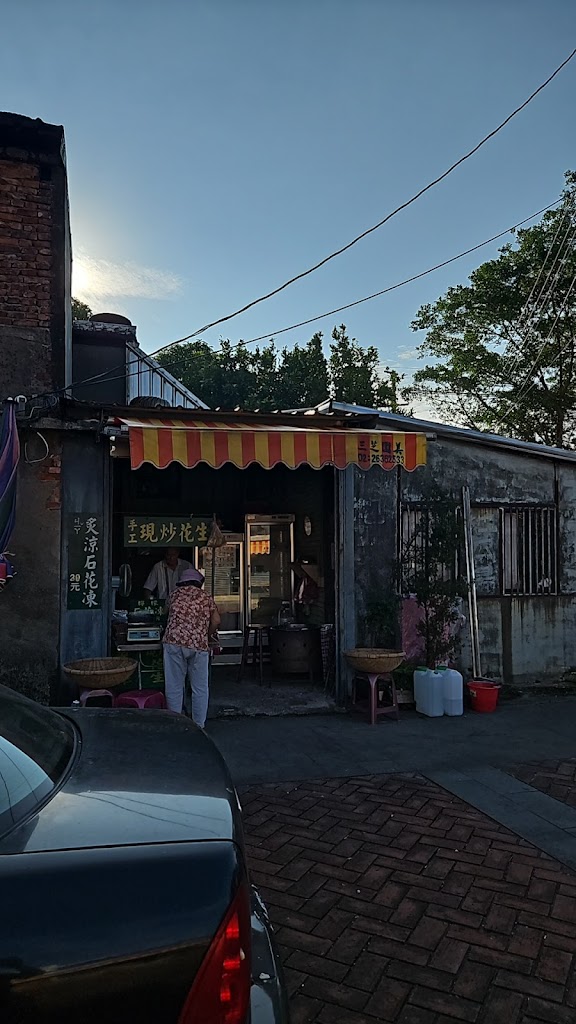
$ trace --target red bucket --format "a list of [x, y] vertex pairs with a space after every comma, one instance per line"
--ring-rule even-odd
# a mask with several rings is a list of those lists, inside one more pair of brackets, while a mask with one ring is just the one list
[[468, 692], [469, 692], [472, 710], [479, 712], [487, 713], [494, 712], [497, 707], [500, 684], [489, 681], [484, 681], [474, 680], [467, 683]]

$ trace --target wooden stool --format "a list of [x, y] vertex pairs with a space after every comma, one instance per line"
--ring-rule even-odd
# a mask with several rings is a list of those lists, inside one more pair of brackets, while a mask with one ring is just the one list
[[[397, 721], [399, 720], [399, 708], [397, 696], [396, 686], [392, 675], [388, 673], [376, 674], [360, 673], [361, 677], [367, 679], [370, 687], [370, 694], [368, 702], [356, 702], [356, 677], [354, 678], [351, 697], [352, 707], [361, 710], [368, 710], [370, 717], [370, 724], [375, 725], [379, 716], [390, 715], [394, 715]], [[378, 679], [382, 679], [391, 689], [392, 703], [383, 707], [378, 705]]]
[[245, 668], [249, 662], [250, 648], [250, 639], [253, 634], [252, 656], [251, 665], [254, 666], [258, 662], [259, 670], [259, 680], [261, 687], [263, 684], [263, 638], [265, 634], [270, 646], [270, 639], [269, 626], [261, 624], [251, 624], [245, 627], [241, 660], [237, 678], [237, 682], [240, 683], [243, 677]]

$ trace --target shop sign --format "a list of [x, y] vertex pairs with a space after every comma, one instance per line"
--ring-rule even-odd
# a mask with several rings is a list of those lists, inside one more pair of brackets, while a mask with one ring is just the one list
[[124, 517], [124, 546], [128, 548], [155, 548], [204, 546], [209, 538], [213, 523], [212, 517], [134, 517]]
[[358, 442], [358, 465], [362, 468], [374, 465], [384, 466], [390, 468], [396, 465], [405, 466], [405, 450], [401, 441], [397, 441], [393, 444], [389, 438], [381, 438], [375, 434], [367, 437], [361, 437]]
[[103, 572], [102, 551], [103, 517], [78, 513], [70, 517], [68, 533], [68, 561], [67, 608], [79, 610], [98, 610], [102, 608]]

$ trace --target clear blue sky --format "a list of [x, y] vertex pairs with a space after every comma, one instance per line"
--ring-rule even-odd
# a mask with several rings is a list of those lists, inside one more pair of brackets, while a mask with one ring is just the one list
[[[95, 307], [124, 311], [138, 326], [140, 343], [149, 351], [186, 334], [281, 283], [377, 221], [471, 147], [532, 91], [572, 49], [576, 35], [576, 4], [571, 0], [276, 0], [54, 0], [4, 4], [0, 48], [3, 108], [65, 125], [74, 250], [83, 269], [77, 281]], [[564, 170], [575, 167], [576, 59], [500, 136], [405, 213], [312, 276], [204, 338], [216, 344], [222, 335], [236, 340], [270, 332], [375, 291], [457, 253], [554, 200], [562, 187]], [[411, 370], [415, 340], [408, 324], [421, 303], [431, 301], [496, 251], [493, 246], [419, 282], [320, 324], [326, 335], [343, 318], [360, 342], [377, 346], [384, 361]], [[308, 340], [312, 326], [281, 336], [283, 345]]]

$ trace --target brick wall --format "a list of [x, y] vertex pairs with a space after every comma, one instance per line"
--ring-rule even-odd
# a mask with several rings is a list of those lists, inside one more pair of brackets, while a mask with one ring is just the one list
[[15, 528], [9, 543], [17, 573], [2, 595], [0, 611], [4, 643], [0, 663], [0, 682], [44, 703], [49, 703], [58, 680], [61, 564], [60, 556], [62, 435], [56, 431], [44, 431], [43, 436], [48, 446], [48, 455], [40, 462], [33, 461], [44, 455], [44, 445], [34, 429], [21, 430], [22, 457], [19, 469]]
[[69, 381], [71, 365], [71, 316], [70, 293], [71, 258], [67, 185], [63, 127], [18, 115], [0, 111], [0, 399], [18, 394], [29, 396], [62, 389]]
[[51, 282], [54, 258], [51, 245], [53, 209], [53, 185], [51, 180], [41, 180], [40, 166], [0, 159], [0, 325], [27, 328], [50, 328], [52, 311]]

